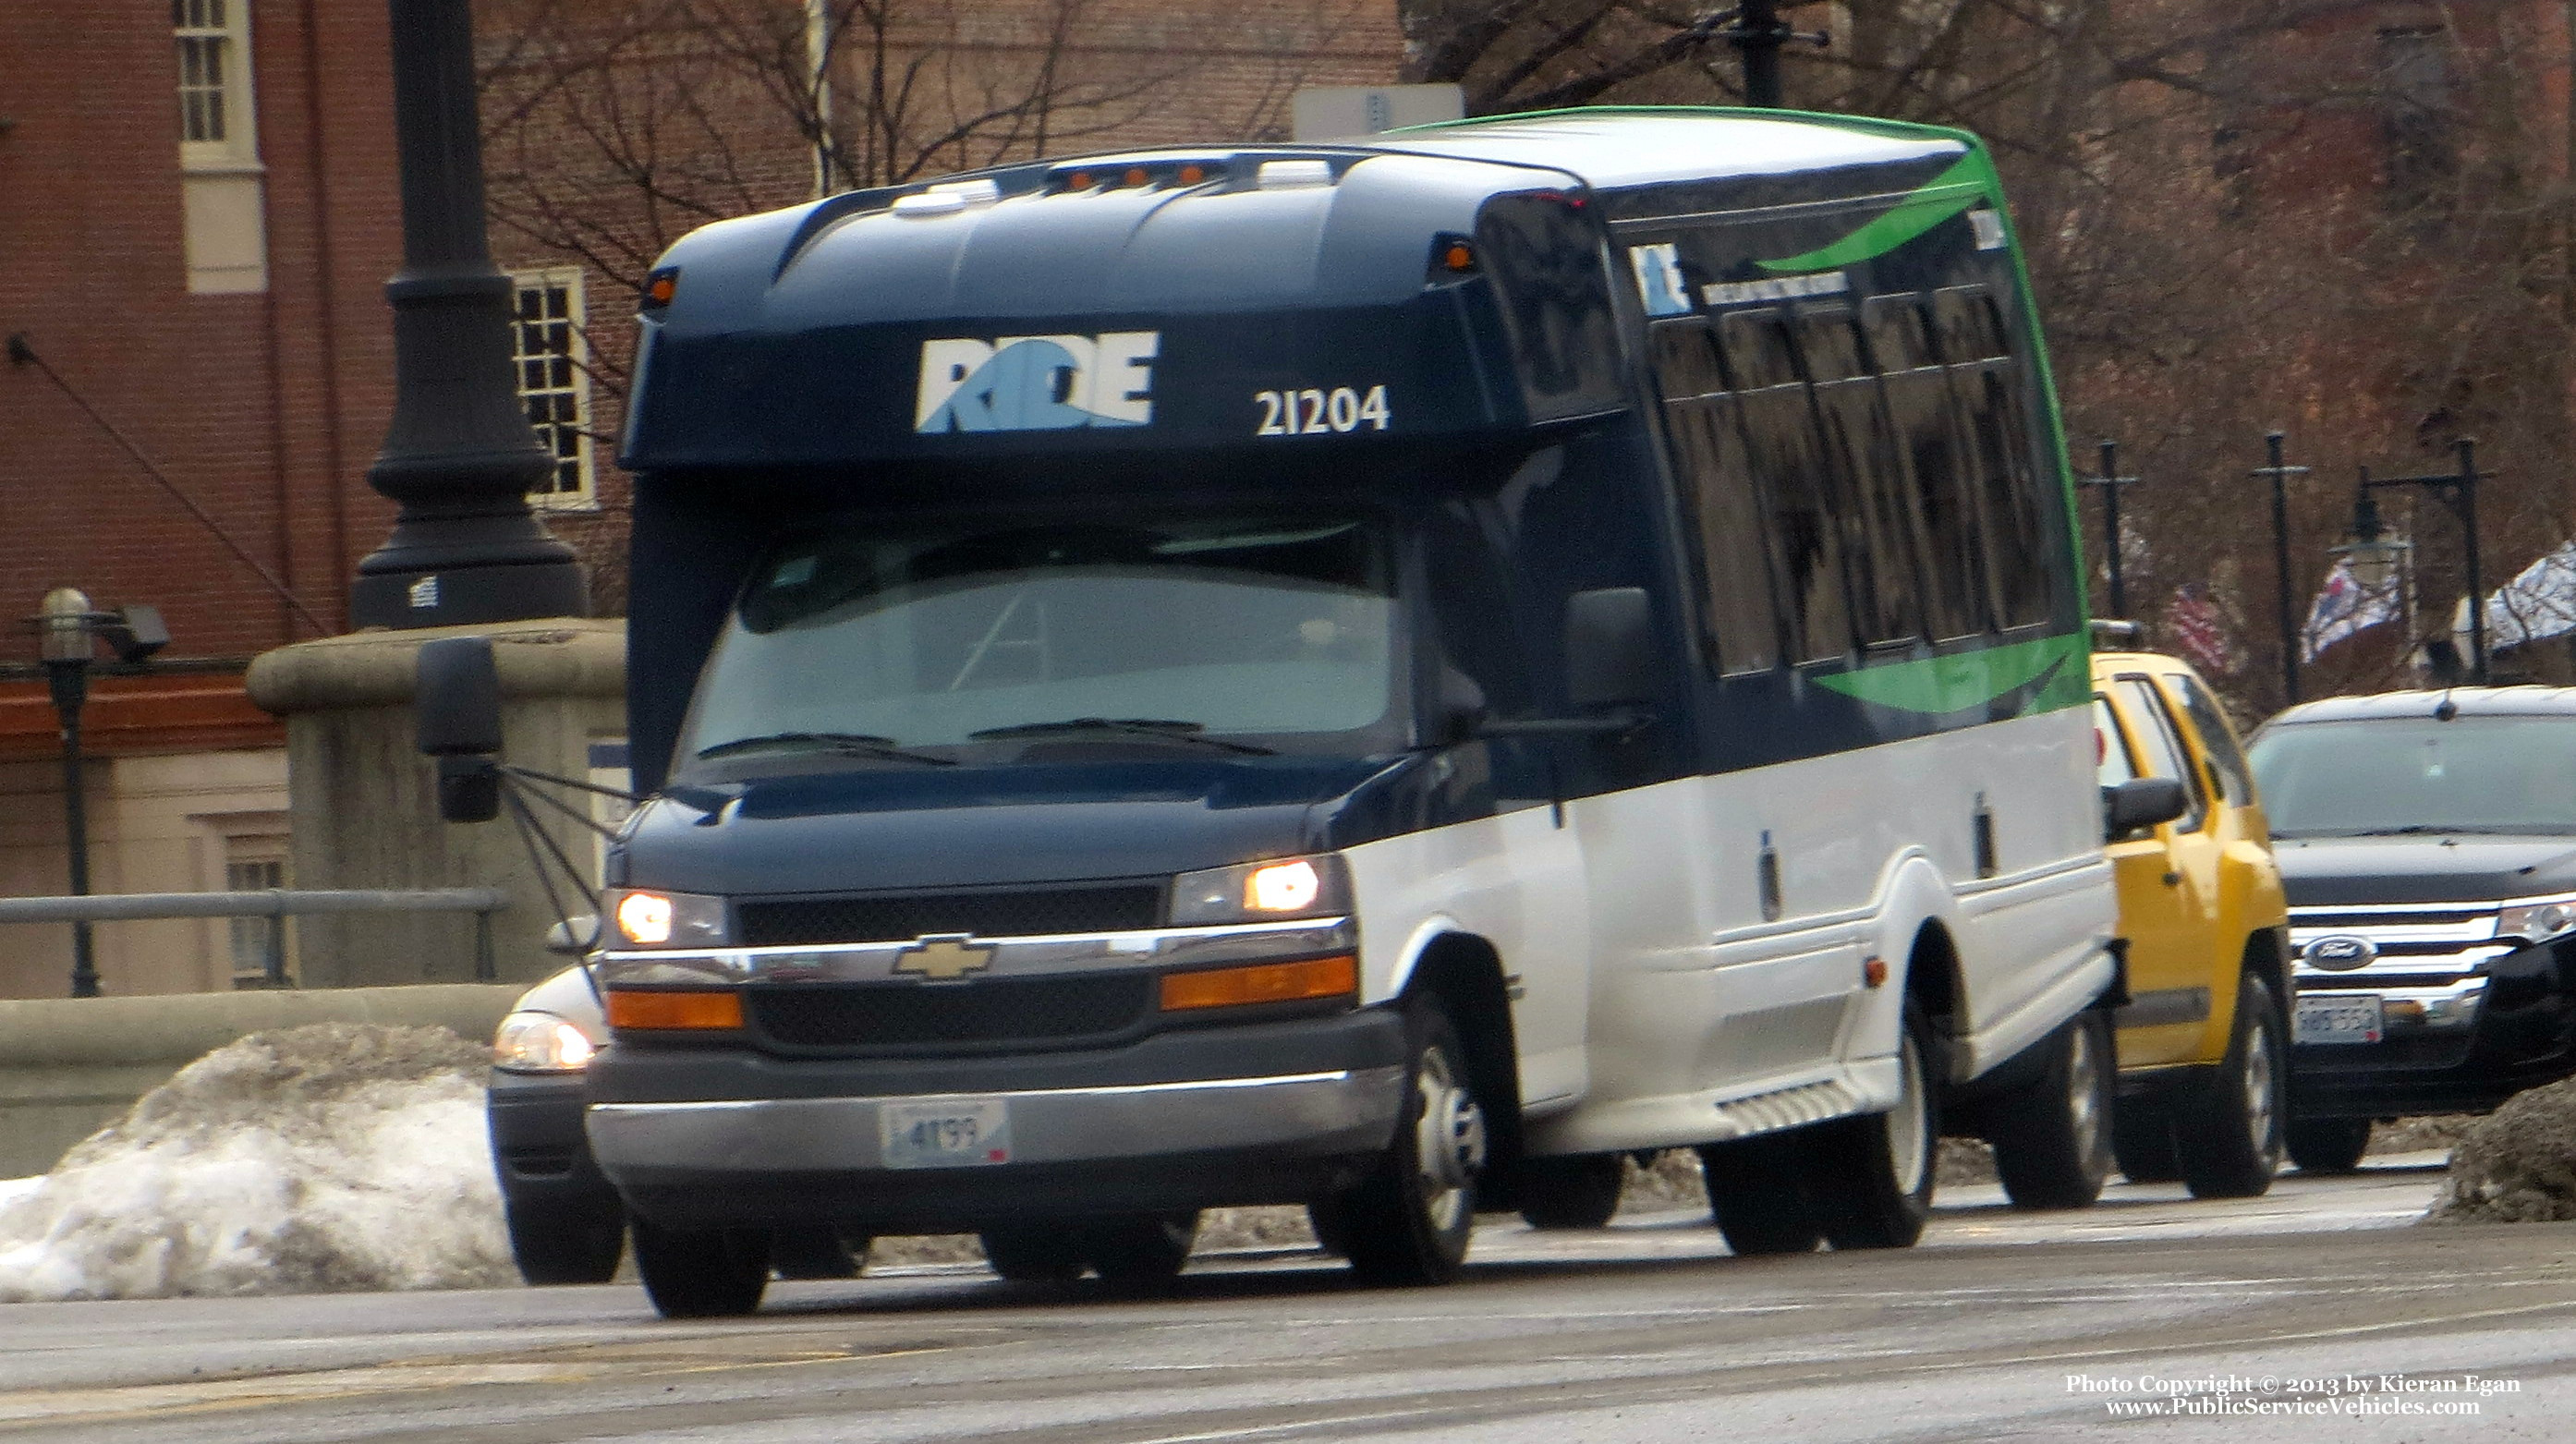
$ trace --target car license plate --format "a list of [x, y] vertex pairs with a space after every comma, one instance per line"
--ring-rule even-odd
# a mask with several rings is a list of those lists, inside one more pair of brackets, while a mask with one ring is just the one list
[[2368, 1044], [2383, 1041], [2383, 1005], [2380, 995], [2305, 996], [2298, 998], [2294, 1015], [2293, 1042], [2301, 1044]]
[[1007, 1101], [998, 1098], [968, 1099], [883, 1103], [879, 1111], [884, 1166], [891, 1169], [995, 1165], [1010, 1161]]

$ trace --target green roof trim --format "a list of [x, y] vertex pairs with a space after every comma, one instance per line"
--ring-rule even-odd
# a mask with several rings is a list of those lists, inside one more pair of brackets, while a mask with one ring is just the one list
[[1776, 274], [1810, 272], [1840, 268], [1890, 252], [1915, 239], [1988, 197], [1991, 169], [1980, 155], [1972, 153], [1840, 241], [1802, 255], [1756, 262], [1762, 269]]
[[1989, 707], [2017, 692], [2028, 692], [2007, 715], [2024, 715], [2081, 704], [2090, 697], [2089, 652], [2085, 635], [2079, 632], [1930, 658], [1870, 666], [1815, 678], [1817, 684], [1860, 700], [1908, 712], [1939, 717]]

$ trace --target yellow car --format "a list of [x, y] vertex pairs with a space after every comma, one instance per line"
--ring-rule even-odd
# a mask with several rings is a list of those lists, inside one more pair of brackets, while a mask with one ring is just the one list
[[2096, 652], [2092, 665], [2101, 775], [2126, 953], [2126, 1002], [2115, 1014], [2118, 1074], [2111, 1140], [2118, 1166], [2131, 1181], [2183, 1180], [2195, 1197], [2248, 1197], [2265, 1193], [2281, 1161], [2287, 1106], [2289, 959], [2285, 897], [2259, 798], [2239, 741], [2206, 682], [2177, 658], [2134, 652]]

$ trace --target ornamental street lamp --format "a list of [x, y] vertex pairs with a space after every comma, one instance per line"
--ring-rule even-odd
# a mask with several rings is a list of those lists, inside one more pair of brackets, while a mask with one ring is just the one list
[[2481, 555], [2476, 498], [2478, 483], [2495, 473], [2480, 473], [2476, 464], [2474, 438], [2460, 438], [2453, 444], [2459, 467], [2455, 472], [2373, 479], [2365, 468], [2357, 488], [2354, 523], [2356, 543], [2366, 539], [2382, 548], [2393, 544], [2379, 542], [2380, 523], [2371, 493], [2385, 487], [2418, 486], [2429, 490], [2451, 510], [2462, 527], [2470, 635], [2469, 680], [2472, 685], [2487, 685], [2489, 678]]
[[[87, 692], [87, 676], [98, 642], [105, 639], [125, 662], [139, 663], [168, 643], [168, 633], [155, 608], [137, 605], [116, 611], [96, 611], [85, 593], [67, 586], [49, 592], [28, 625], [37, 632], [52, 701], [61, 724], [70, 892], [74, 897], [89, 895], [88, 848], [82, 766], [80, 719]], [[100, 996], [90, 921], [73, 922], [73, 964], [70, 981], [71, 996], [78, 998]]]
[[390, 0], [395, 111], [404, 229], [404, 268], [388, 286], [396, 349], [394, 416], [368, 482], [402, 507], [386, 543], [360, 563], [350, 605], [354, 624], [408, 628], [587, 614], [587, 587], [572, 549], [546, 532], [526, 500], [554, 464], [530, 426], [511, 380], [511, 281], [494, 268], [488, 251], [469, 0]]

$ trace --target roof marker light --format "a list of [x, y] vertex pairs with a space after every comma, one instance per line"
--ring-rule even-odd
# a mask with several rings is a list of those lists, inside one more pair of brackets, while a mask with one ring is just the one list
[[1151, 179], [1150, 172], [1142, 167], [1132, 167], [1123, 174], [1123, 185], [1134, 187], [1146, 186]]
[[1334, 175], [1330, 162], [1318, 159], [1266, 160], [1258, 169], [1258, 187], [1265, 190], [1323, 187], [1334, 185]]
[[1095, 183], [1095, 177], [1088, 170], [1076, 170], [1067, 174], [1065, 178], [1066, 190], [1078, 191], [1091, 189]]
[[1182, 185], [1195, 185], [1205, 181], [1207, 173], [1203, 166], [1193, 163], [1182, 166], [1176, 175]]

